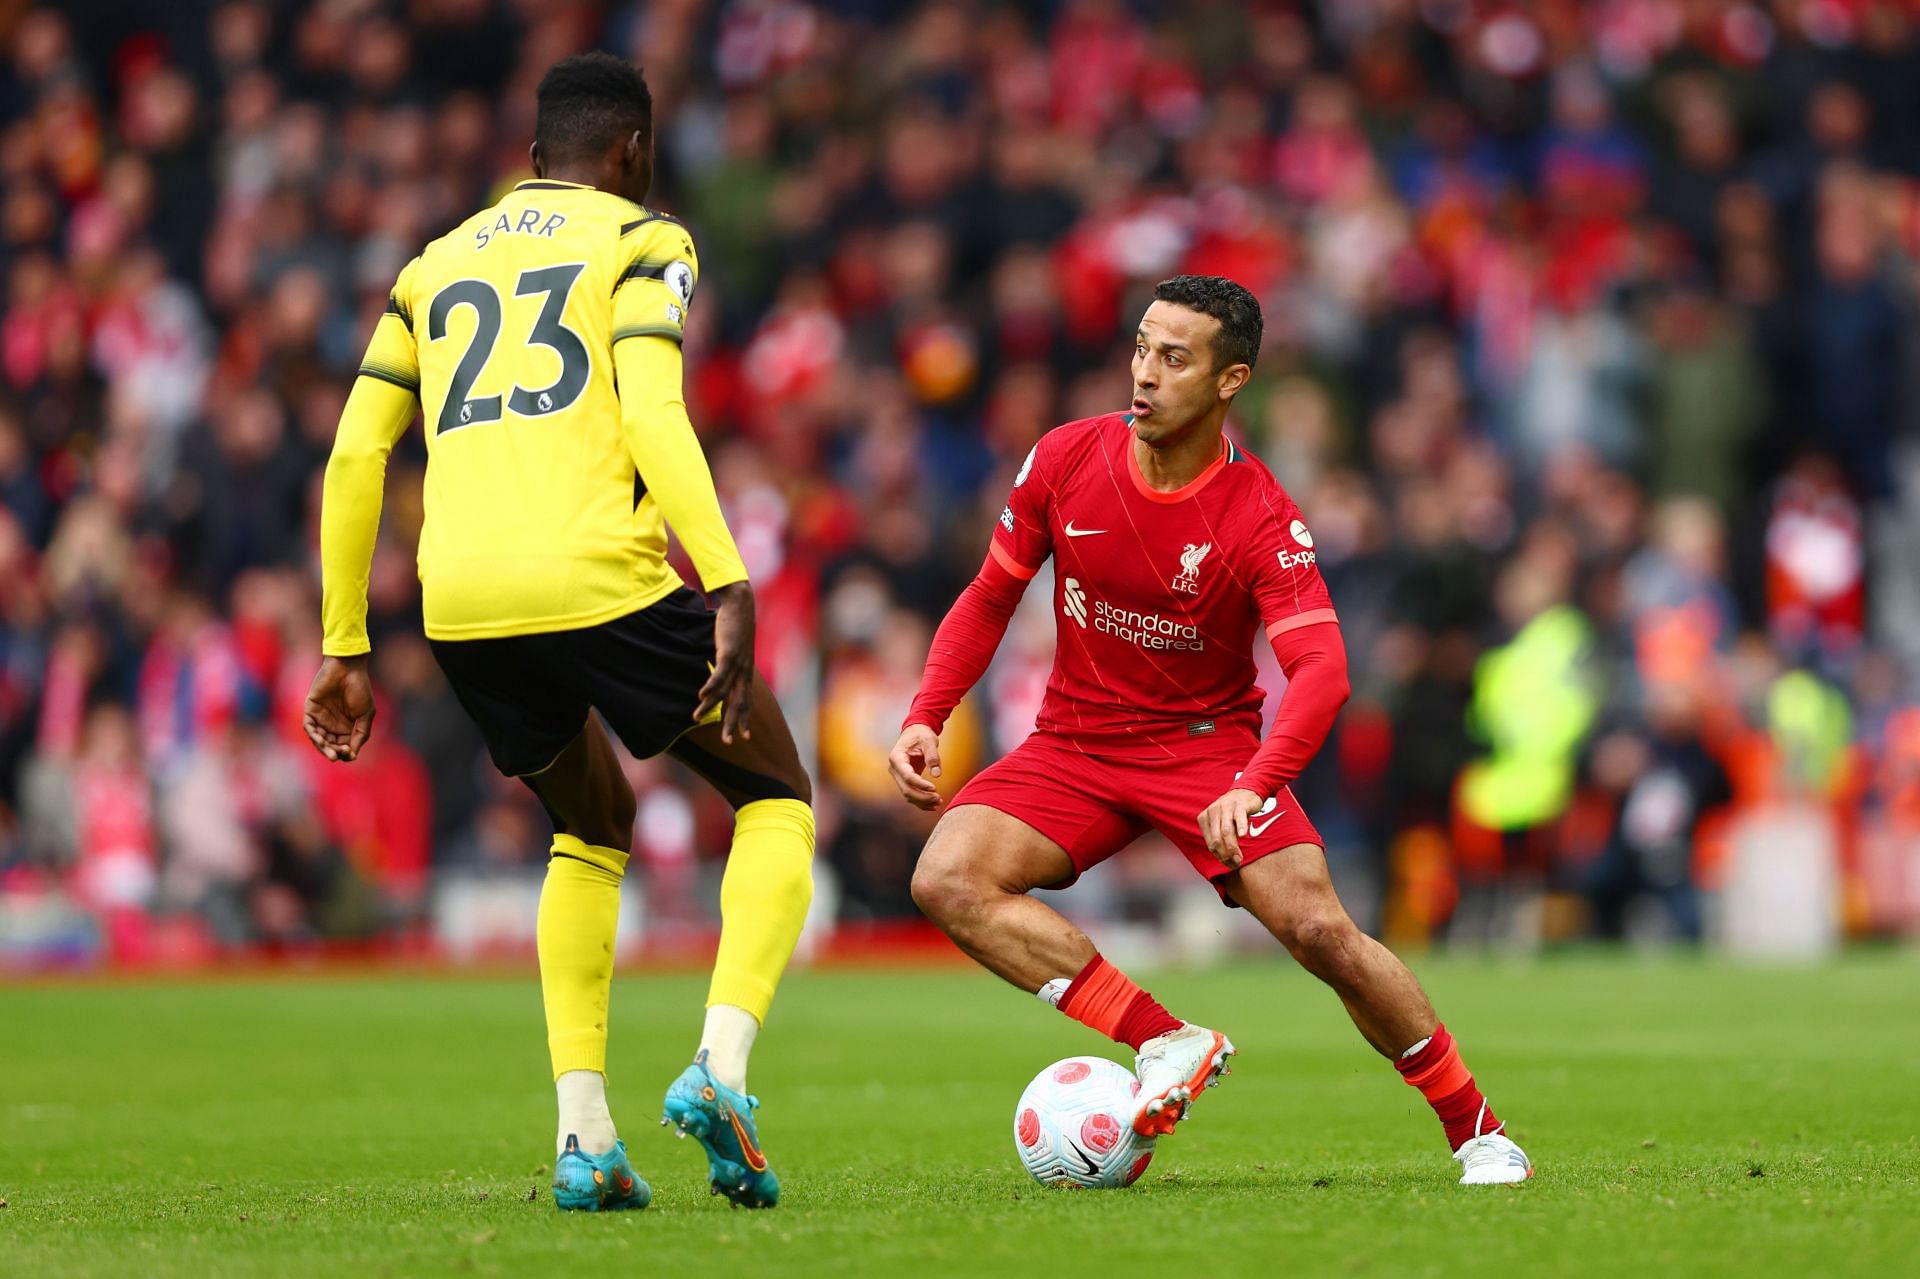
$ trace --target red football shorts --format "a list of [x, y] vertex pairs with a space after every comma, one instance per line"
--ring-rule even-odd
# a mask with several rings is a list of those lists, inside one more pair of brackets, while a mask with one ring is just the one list
[[[953, 799], [952, 806], [979, 804], [1015, 817], [1062, 846], [1072, 861], [1074, 875], [1048, 888], [1063, 888], [1087, 870], [1117, 853], [1152, 827], [1165, 836], [1232, 906], [1219, 880], [1230, 872], [1207, 848], [1199, 830], [1198, 815], [1228, 790], [1260, 744], [1252, 735], [1228, 731], [1194, 740], [1174, 757], [1158, 746], [1132, 754], [1089, 754], [1060, 734], [1035, 732], [1013, 751], [972, 779]], [[1287, 787], [1249, 820], [1249, 834], [1239, 840], [1244, 865], [1293, 844], [1325, 845]]]

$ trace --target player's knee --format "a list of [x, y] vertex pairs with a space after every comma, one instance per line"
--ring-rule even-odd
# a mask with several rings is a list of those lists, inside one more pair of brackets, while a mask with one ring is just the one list
[[1309, 909], [1289, 921], [1281, 939], [1297, 960], [1310, 971], [1323, 975], [1336, 974], [1350, 962], [1357, 939], [1357, 928], [1343, 910], [1335, 909]]
[[928, 918], [942, 925], [963, 919], [980, 901], [979, 885], [964, 859], [941, 852], [937, 846], [930, 846], [917, 863], [910, 884], [910, 892], [915, 903]]

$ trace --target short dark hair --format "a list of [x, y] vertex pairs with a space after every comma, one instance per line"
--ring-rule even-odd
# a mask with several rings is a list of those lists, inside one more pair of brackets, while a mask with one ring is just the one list
[[1216, 370], [1235, 364], [1256, 365], [1263, 337], [1263, 319], [1260, 304], [1249, 290], [1229, 279], [1219, 276], [1181, 275], [1162, 281], [1154, 290], [1155, 300], [1182, 306], [1214, 318], [1221, 325], [1221, 333], [1216, 343]]
[[585, 158], [600, 154], [636, 130], [645, 131], [651, 128], [652, 108], [651, 93], [639, 68], [624, 59], [596, 50], [567, 58], [555, 64], [543, 77], [537, 89], [536, 141], [547, 160]]

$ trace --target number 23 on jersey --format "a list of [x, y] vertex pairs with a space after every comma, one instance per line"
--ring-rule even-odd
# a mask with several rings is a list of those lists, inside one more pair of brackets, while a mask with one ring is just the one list
[[[427, 341], [437, 343], [455, 337], [451, 320], [460, 308], [472, 309], [473, 324], [436, 421], [436, 434], [502, 419], [502, 393], [473, 395], [502, 338], [503, 302], [496, 288], [484, 279], [466, 278], [447, 283], [433, 298], [428, 314]], [[591, 356], [582, 336], [563, 322], [569, 296], [586, 263], [567, 263], [526, 270], [519, 275], [514, 291], [520, 297], [539, 295], [543, 298], [537, 317], [521, 340], [526, 347], [547, 347], [558, 357], [559, 375], [545, 387], [531, 388], [516, 382], [505, 393], [505, 406], [522, 417], [537, 417], [562, 411], [577, 401], [591, 374]], [[532, 361], [531, 353], [506, 363], [509, 368]]]

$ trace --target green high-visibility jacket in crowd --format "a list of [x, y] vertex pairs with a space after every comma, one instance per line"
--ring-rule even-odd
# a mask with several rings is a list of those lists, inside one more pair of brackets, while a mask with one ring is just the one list
[[1592, 726], [1598, 706], [1597, 681], [1589, 665], [1592, 636], [1590, 625], [1577, 607], [1562, 605], [1546, 610], [1525, 625], [1509, 643], [1486, 653], [1476, 665], [1473, 696], [1468, 713], [1468, 730], [1489, 746], [1489, 753], [1464, 769], [1459, 799], [1466, 816], [1480, 827], [1509, 831], [1530, 828], [1560, 817], [1570, 804], [1578, 754]]

